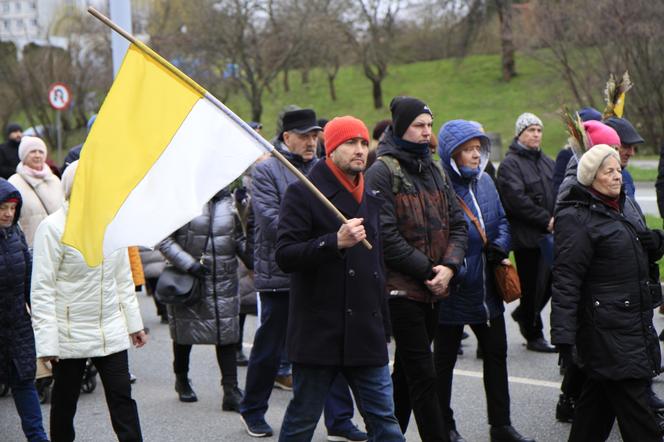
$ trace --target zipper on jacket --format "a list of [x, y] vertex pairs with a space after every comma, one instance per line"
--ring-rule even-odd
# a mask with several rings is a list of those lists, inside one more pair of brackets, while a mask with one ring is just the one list
[[70, 308], [68, 305], [66, 308], [66, 315], [67, 331], [67, 335], [70, 340], [71, 338], [71, 333], [70, 314]]
[[[481, 255], [482, 263], [483, 267], [482, 272], [483, 292], [482, 293], [482, 302], [486, 315], [487, 325], [490, 321], [490, 313], [487, 302], [487, 288], [486, 279], [487, 263], [484, 251]], [[468, 188], [471, 198], [476, 209], [478, 215], [478, 219], [483, 229], [487, 232], [486, 228], [480, 208], [471, 187], [471, 184], [469, 184]], [[487, 242], [488, 240], [488, 233], [487, 235]]]
[[99, 321], [99, 325], [102, 341], [103, 351], [105, 355], [106, 352], [106, 341], [103, 326], [103, 307], [104, 295], [103, 291], [104, 281], [104, 265], [102, 262], [101, 269], [101, 273], [100, 296], [100, 302]]

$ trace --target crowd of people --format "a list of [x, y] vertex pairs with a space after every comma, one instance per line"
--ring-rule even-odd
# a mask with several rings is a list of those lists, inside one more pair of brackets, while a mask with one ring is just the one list
[[[28, 441], [70, 441], [75, 439], [74, 418], [84, 370], [90, 362], [99, 371], [114, 431], [120, 441], [142, 441], [138, 407], [132, 398], [127, 349], [148, 342], [135, 291], [141, 283], [154, 298], [158, 314], [170, 330], [175, 392], [182, 403], [198, 401], [188, 374], [192, 345], [214, 345], [221, 376], [221, 410], [239, 413], [239, 420], [251, 437], [270, 437], [275, 432], [265, 418], [274, 385], [294, 392], [280, 426], [279, 441], [310, 441], [323, 414], [328, 441], [403, 441], [412, 414], [422, 442], [464, 442], [455, 422], [465, 419], [451, 408], [454, 369], [467, 325], [478, 339], [477, 357], [482, 359], [490, 440], [497, 442], [534, 441], [511, 425], [504, 293], [495, 276], [497, 269], [512, 268], [512, 251], [521, 291], [519, 306], [511, 312], [529, 351], [559, 354], [563, 381], [555, 418], [571, 424], [569, 441], [606, 441], [616, 419], [625, 441], [662, 441], [664, 402], [652, 391], [652, 379], [661, 372], [659, 339], [653, 324], [653, 310], [663, 302], [657, 262], [664, 254], [664, 231], [649, 229], [635, 198], [635, 188], [626, 166], [643, 139], [626, 118], [605, 118], [592, 107], [578, 111], [590, 145], [582, 156], [566, 145], [554, 161], [542, 152], [543, 123], [534, 113], [524, 113], [516, 119], [514, 137], [497, 171], [490, 160], [491, 143], [480, 122], [457, 119], [445, 122], [434, 135], [434, 112], [422, 99], [395, 96], [390, 105], [391, 119], [378, 122], [371, 135], [365, 123], [351, 115], [319, 120], [314, 110], [290, 105], [279, 115], [273, 146], [319, 190], [317, 196], [275, 156], [264, 155], [235, 184], [220, 190], [202, 209], [202, 213], [164, 239], [154, 250], [141, 249], [145, 280], [133, 278], [128, 249], [119, 250], [91, 269], [78, 251], [60, 242], [82, 145], [73, 148], [61, 169], [47, 163], [47, 147], [39, 137], [22, 136], [20, 126], [10, 125], [0, 155], [0, 381], [9, 386]], [[179, 304], [160, 297], [160, 275], [184, 275], [195, 283], [196, 297]], [[53, 375], [49, 436], [44, 428], [35, 380], [38, 365]], [[245, 315], [257, 314], [259, 323], [248, 358], [242, 348]], [[551, 343], [546, 339], [541, 312], [551, 299]], [[354, 408], [359, 410], [367, 431], [353, 424]], [[244, 386], [240, 385], [237, 366], [248, 366]], [[390, 370], [388, 344], [394, 343], [394, 366]], [[339, 213], [334, 215], [320, 197], [328, 199]]]

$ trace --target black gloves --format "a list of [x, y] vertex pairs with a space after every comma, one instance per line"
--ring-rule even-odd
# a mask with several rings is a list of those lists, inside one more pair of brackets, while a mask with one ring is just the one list
[[660, 234], [660, 231], [656, 230], [647, 229], [641, 232], [636, 232], [639, 240], [645, 249], [649, 252], [654, 252], [659, 250], [661, 246], [662, 238]]
[[573, 345], [569, 344], [560, 344], [556, 346], [559, 353], [560, 366], [565, 368], [569, 367], [574, 364]]
[[501, 263], [502, 260], [507, 258], [508, 254], [504, 250], [498, 246], [492, 243], [490, 243], [487, 247], [486, 253], [487, 261], [491, 264], [497, 265]]
[[204, 278], [210, 271], [209, 269], [200, 263], [199, 262], [195, 262], [188, 270], [189, 273], [199, 278]]

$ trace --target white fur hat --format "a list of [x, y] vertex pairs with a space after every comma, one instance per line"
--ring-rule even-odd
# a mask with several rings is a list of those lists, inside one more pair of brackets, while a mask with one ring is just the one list
[[594, 180], [597, 172], [607, 158], [613, 157], [620, 163], [620, 156], [614, 148], [605, 144], [600, 144], [594, 146], [583, 154], [578, 164], [577, 173], [577, 179], [579, 183], [585, 186], [590, 186]]
[[47, 148], [43, 140], [37, 137], [27, 136], [23, 136], [19, 145], [18, 154], [20, 161], [23, 161], [29, 152], [36, 150], [40, 150], [46, 157], [47, 153]]

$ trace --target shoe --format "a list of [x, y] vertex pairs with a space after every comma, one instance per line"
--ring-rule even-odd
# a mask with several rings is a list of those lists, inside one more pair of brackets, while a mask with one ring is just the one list
[[274, 384], [274, 388], [282, 389], [283, 390], [288, 391], [292, 391], [293, 389], [293, 384], [292, 375], [278, 375], [275, 379]]
[[463, 355], [464, 353], [463, 349], [461, 345], [460, 344], [457, 351], [457, 355]]
[[248, 434], [253, 437], [269, 437], [273, 435], [273, 431], [271, 427], [266, 422], [263, 417], [250, 419], [251, 418], [245, 418], [245, 416], [239, 415], [245, 427]]
[[528, 350], [544, 353], [556, 353], [556, 348], [548, 343], [548, 341], [542, 337], [534, 339], [528, 341], [526, 346]]
[[328, 431], [327, 440], [330, 441], [340, 441], [338, 442], [355, 441], [361, 442], [369, 440], [367, 433], [363, 432], [355, 425], [351, 425], [350, 427], [343, 430], [337, 431]]
[[180, 402], [197, 402], [197, 397], [191, 386], [190, 381], [187, 376], [187, 372], [182, 374], [176, 374], [175, 390], [178, 394]]
[[469, 334], [465, 331], [463, 331], [462, 334], [461, 339], [464, 340], [468, 338], [469, 338]]
[[168, 321], [168, 317], [166, 316], [161, 316], [160, 319], [160, 324], [166, 324], [170, 323]]
[[515, 428], [510, 425], [506, 425], [504, 426], [492, 426], [490, 430], [490, 436], [491, 442], [535, 442], [535, 439], [525, 437], [520, 434]]
[[458, 433], [456, 429], [452, 429], [449, 433], [449, 438], [450, 442], [466, 442], [466, 440]]
[[248, 366], [249, 359], [248, 361], [248, 359], [241, 349], [240, 349], [236, 351], [236, 356], [237, 366], [239, 366], [243, 367]]
[[520, 307], [517, 307], [512, 313], [511, 315], [514, 321], [518, 324], [521, 335], [527, 340], [528, 340], [528, 331], [519, 313], [520, 313]]
[[129, 373], [130, 383], [130, 384], [134, 384], [137, 380], [137, 377], [131, 373]]
[[664, 330], [662, 330], [659, 335], [659, 337], [658, 335], [660, 341], [664, 341]]
[[575, 403], [572, 398], [565, 394], [560, 394], [558, 402], [556, 406], [556, 420], [560, 422], [568, 423], [572, 423], [574, 418], [574, 411]]
[[232, 411], [239, 412], [240, 408], [240, 404], [243, 398], [243, 394], [242, 390], [238, 388], [237, 384], [235, 385], [223, 386], [223, 390], [222, 411]]
[[655, 392], [652, 389], [652, 384], [648, 393], [648, 405], [657, 413], [664, 412], [664, 400], [657, 396]]

